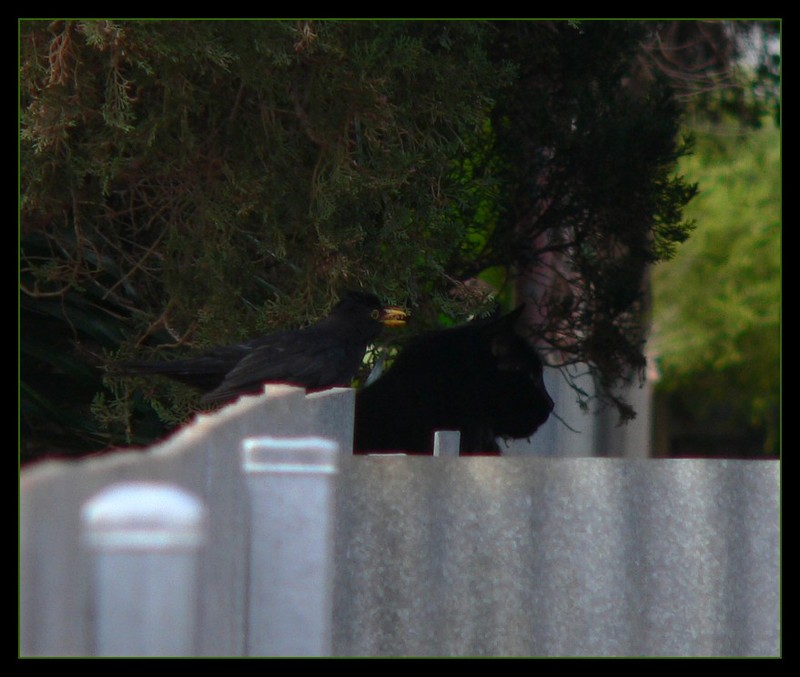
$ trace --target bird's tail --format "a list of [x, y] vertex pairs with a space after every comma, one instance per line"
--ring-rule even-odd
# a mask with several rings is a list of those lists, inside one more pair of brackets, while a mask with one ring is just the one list
[[109, 372], [124, 375], [161, 375], [205, 391], [215, 389], [221, 383], [221, 378], [205, 360], [195, 358], [184, 360], [173, 360], [160, 362], [142, 361], [127, 361], [114, 363], [107, 366]]

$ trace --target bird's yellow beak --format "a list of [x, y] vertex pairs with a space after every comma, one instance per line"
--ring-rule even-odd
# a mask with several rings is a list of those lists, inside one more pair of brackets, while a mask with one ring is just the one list
[[409, 312], [397, 306], [390, 306], [383, 309], [379, 318], [379, 321], [384, 325], [388, 327], [397, 327], [405, 325], [410, 315]]

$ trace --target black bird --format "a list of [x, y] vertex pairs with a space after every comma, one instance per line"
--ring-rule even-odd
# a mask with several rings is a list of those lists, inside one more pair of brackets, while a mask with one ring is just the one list
[[205, 403], [229, 400], [240, 395], [262, 391], [264, 383], [284, 383], [317, 390], [338, 386], [349, 386], [362, 362], [367, 346], [378, 337], [384, 326], [399, 326], [406, 322], [407, 314], [399, 307], [385, 307], [374, 294], [351, 291], [346, 293], [327, 317], [315, 324], [296, 330], [283, 330], [242, 343], [216, 348], [193, 358], [162, 362], [127, 362], [114, 365], [113, 369], [129, 374], [160, 374], [205, 391], [201, 401]]
[[524, 305], [507, 315], [474, 322], [460, 327], [424, 334], [407, 347], [383, 376], [357, 393], [354, 453], [402, 452], [416, 454], [432, 454], [433, 432], [440, 430], [461, 430], [461, 454], [499, 453], [496, 437], [528, 438], [546, 421], [553, 409], [553, 402], [546, 390], [543, 380], [543, 365], [536, 351], [513, 329]]

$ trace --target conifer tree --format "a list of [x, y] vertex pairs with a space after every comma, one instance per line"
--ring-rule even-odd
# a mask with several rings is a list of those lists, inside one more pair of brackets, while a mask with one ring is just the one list
[[26, 21], [20, 23], [21, 314], [23, 432], [49, 446], [101, 448], [114, 444], [147, 441], [187, 417], [196, 406], [196, 395], [172, 385], [103, 379], [99, 363], [128, 356], [161, 358], [165, 351], [187, 352], [313, 321], [326, 313], [344, 288], [361, 287], [414, 309], [415, 332], [434, 326], [446, 315], [458, 322], [486, 306], [486, 298], [468, 292], [476, 278], [491, 281], [498, 294], [534, 302], [530, 325], [553, 363], [588, 362], [605, 396], [626, 419], [634, 413], [614, 392], [617, 384], [642, 367], [643, 272], [648, 264], [668, 255], [689, 233], [681, 211], [694, 189], [674, 174], [674, 163], [684, 150], [677, 131], [681, 110], [663, 80], [634, 80], [632, 64], [641, 40], [654, 28], [643, 22], [307, 21]]

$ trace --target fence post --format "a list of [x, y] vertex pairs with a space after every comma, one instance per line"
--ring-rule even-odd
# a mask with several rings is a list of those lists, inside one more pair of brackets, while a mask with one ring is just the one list
[[456, 430], [452, 431], [436, 431], [434, 434], [434, 439], [433, 456], [456, 457], [460, 456], [460, 431]]
[[195, 653], [197, 585], [200, 549], [204, 541], [205, 511], [200, 500], [180, 487], [156, 482], [127, 482], [110, 486], [85, 503], [82, 510], [84, 540], [92, 554], [94, 590], [94, 654], [104, 656], [187, 656]]
[[251, 500], [251, 536], [248, 605], [247, 654], [253, 656], [322, 656], [332, 654], [332, 612], [334, 500], [334, 476], [338, 469], [338, 443], [319, 437], [291, 438], [258, 437], [243, 440], [243, 466]]

